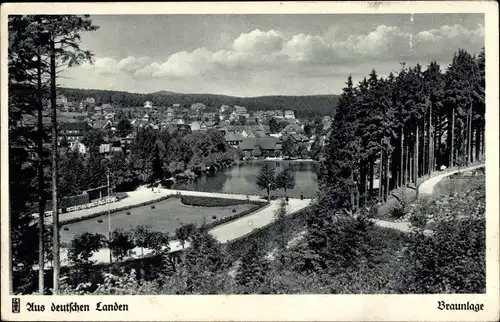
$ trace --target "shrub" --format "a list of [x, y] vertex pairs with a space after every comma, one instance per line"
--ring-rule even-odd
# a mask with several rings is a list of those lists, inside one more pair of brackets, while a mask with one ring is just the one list
[[192, 224], [183, 225], [180, 227], [176, 229], [175, 235], [177, 239], [181, 242], [182, 247], [184, 247], [185, 242], [190, 240], [191, 238], [194, 234], [196, 230], [196, 225], [191, 223]]
[[86, 232], [85, 233], [75, 236], [72, 241], [68, 250], [68, 257], [71, 262], [76, 265], [87, 264], [91, 263], [90, 259], [95, 251], [96, 253], [100, 248], [104, 246], [105, 241], [105, 237], [103, 235]]
[[399, 219], [403, 217], [407, 214], [408, 210], [408, 201], [406, 196], [402, 190], [399, 195], [399, 196], [394, 195], [394, 196], [397, 200], [396, 204], [389, 210], [389, 215], [390, 217], [395, 219]]
[[265, 202], [259, 202], [247, 200], [232, 199], [216, 198], [209, 197], [189, 196], [181, 196], [181, 203], [191, 206], [210, 207], [224, 207], [240, 205], [247, 204], [262, 204]]
[[128, 232], [121, 229], [115, 229], [111, 235], [111, 239], [109, 242], [109, 247], [113, 256], [120, 261], [126, 257], [131, 255], [131, 251], [135, 246], [132, 234]]
[[416, 209], [417, 216], [427, 216], [432, 215], [436, 219], [432, 234], [425, 235], [420, 228], [411, 235], [409, 246], [405, 253], [405, 266], [407, 270], [404, 283], [410, 292], [419, 293], [484, 293], [486, 281], [485, 274], [485, 253], [486, 249], [485, 236], [485, 191], [484, 186], [459, 193], [456, 197], [442, 196], [435, 200], [420, 200]]

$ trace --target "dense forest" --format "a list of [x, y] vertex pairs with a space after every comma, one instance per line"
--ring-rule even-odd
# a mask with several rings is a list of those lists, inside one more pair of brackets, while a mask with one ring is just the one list
[[450, 65], [444, 72], [436, 62], [431, 62], [425, 71], [421, 65], [410, 67], [403, 64], [402, 69], [397, 75], [390, 74], [387, 78], [379, 78], [375, 70], [355, 87], [350, 76], [338, 102], [337, 112], [331, 126], [334, 128], [325, 151], [326, 161], [324, 165], [323, 190], [331, 192], [332, 208], [345, 208], [351, 211], [360, 206], [360, 198], [365, 202], [371, 197], [367, 191], [373, 191], [374, 175], [377, 171], [381, 180], [377, 200], [386, 200], [390, 190], [409, 184], [416, 184], [418, 178], [442, 167], [462, 166], [483, 158], [485, 145], [485, 108], [484, 97], [485, 75], [485, 57], [483, 48], [477, 58], [462, 50], [455, 54]]
[[65, 88], [60, 88], [59, 93], [66, 96], [70, 101], [81, 101], [88, 97], [94, 97], [96, 104], [110, 103], [116, 106], [127, 107], [133, 107], [142, 106], [145, 101], [152, 101], [154, 106], [160, 106], [167, 107], [178, 102], [182, 106], [189, 107], [194, 103], [202, 103], [208, 106], [217, 107], [224, 104], [231, 105], [238, 105], [247, 107], [249, 111], [287, 109], [294, 110], [297, 117], [302, 117], [311, 118], [315, 116], [320, 116], [333, 115], [337, 104], [338, 95], [290, 96], [273, 96], [251, 97], [243, 98], [210, 94], [183, 94], [163, 91], [147, 94], [132, 93], [120, 91], [96, 90]]

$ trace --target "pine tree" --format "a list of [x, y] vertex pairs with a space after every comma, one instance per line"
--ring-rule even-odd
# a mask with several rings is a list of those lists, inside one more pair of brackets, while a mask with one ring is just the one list
[[268, 197], [268, 202], [270, 199], [270, 193], [271, 191], [276, 189], [276, 171], [275, 167], [270, 164], [266, 163], [261, 169], [257, 177], [256, 181], [257, 187], [261, 190], [266, 190]]
[[285, 198], [287, 198], [287, 190], [289, 189], [293, 189], [295, 186], [295, 179], [292, 172], [289, 167], [284, 169], [284, 170], [277, 174], [276, 179], [276, 186], [278, 189], [282, 189], [284, 190]]
[[319, 183], [322, 194], [320, 197], [320, 202], [325, 203], [325, 207], [330, 207], [336, 209], [344, 209], [351, 212], [355, 206], [353, 198], [355, 194], [356, 182], [359, 176], [359, 157], [361, 147], [356, 137], [357, 131], [357, 100], [351, 77], [349, 77], [338, 103], [337, 110], [331, 127], [336, 131], [332, 131], [325, 148], [325, 159], [321, 166], [321, 171]]

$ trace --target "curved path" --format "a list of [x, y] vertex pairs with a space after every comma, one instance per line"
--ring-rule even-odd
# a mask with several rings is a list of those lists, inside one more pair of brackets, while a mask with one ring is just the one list
[[[433, 194], [435, 185], [445, 178], [454, 174], [462, 172], [472, 171], [481, 168], [485, 166], [484, 164], [478, 164], [470, 167], [458, 169], [451, 169], [447, 171], [437, 172], [433, 173], [429, 178], [421, 183], [417, 188], [420, 196], [429, 196]], [[409, 222], [395, 222], [377, 219], [373, 219], [375, 224], [381, 227], [390, 228], [399, 230], [403, 232], [410, 232], [412, 229], [412, 224]], [[429, 230], [425, 230], [424, 233], [426, 234], [430, 234], [433, 232]]]
[[433, 194], [435, 185], [445, 178], [446, 177], [450, 176], [457, 173], [470, 171], [485, 167], [485, 164], [479, 164], [477, 165], [476, 165], [465, 168], [453, 170], [434, 176], [421, 183], [419, 187], [418, 186], [419, 195], [431, 195]]

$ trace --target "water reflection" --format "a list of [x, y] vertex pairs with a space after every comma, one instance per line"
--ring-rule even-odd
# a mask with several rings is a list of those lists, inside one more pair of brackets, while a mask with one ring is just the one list
[[[265, 162], [272, 162], [279, 171], [287, 167], [291, 169], [295, 177], [296, 183], [296, 188], [287, 191], [287, 194], [292, 197], [300, 197], [301, 193], [307, 198], [315, 196], [317, 191], [317, 177], [316, 172], [319, 164], [312, 162], [282, 161], [251, 161], [220, 170], [214, 173], [200, 177], [194, 180], [178, 183], [172, 186], [173, 189], [202, 191], [209, 192], [237, 193], [242, 194], [264, 194], [264, 191], [259, 191], [256, 185], [256, 177]], [[275, 191], [271, 194], [280, 196], [285, 193], [281, 190]]]

